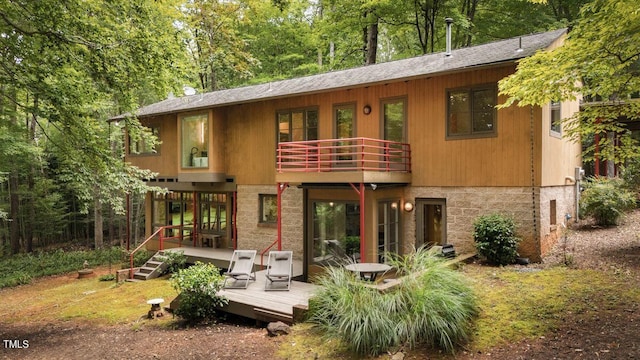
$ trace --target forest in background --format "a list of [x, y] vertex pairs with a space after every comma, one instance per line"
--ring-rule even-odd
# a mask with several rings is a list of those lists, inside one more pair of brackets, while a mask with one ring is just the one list
[[128, 196], [133, 227], [130, 233], [134, 241], [144, 235], [143, 195], [150, 189], [143, 180], [155, 176], [150, 172], [132, 167], [123, 162], [123, 128], [127, 129], [133, 141], [144, 139], [146, 144], [153, 144], [154, 138], [134, 118], [121, 123], [108, 122], [109, 118], [157, 101], [170, 95], [179, 96], [187, 89], [203, 92], [395, 60], [444, 50], [445, 17], [454, 18], [453, 47], [457, 48], [525, 34], [572, 26], [587, 1], [573, 0], [523, 1], [517, 0], [270, 0], [112, 0], [58, 1], [0, 0], [0, 255], [28, 252], [51, 245], [73, 241], [97, 248], [121, 242], [126, 235], [125, 218]]

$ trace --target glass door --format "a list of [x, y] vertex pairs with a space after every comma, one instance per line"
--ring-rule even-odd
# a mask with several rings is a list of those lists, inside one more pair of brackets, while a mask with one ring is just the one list
[[446, 244], [446, 199], [416, 199], [416, 248], [426, 245], [429, 246]]

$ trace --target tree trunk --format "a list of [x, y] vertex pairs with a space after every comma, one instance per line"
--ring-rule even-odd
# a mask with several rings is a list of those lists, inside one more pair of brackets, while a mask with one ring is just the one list
[[98, 190], [95, 194], [94, 207], [94, 233], [95, 249], [99, 249], [103, 247], [104, 244], [103, 239], [103, 224], [102, 205]]
[[366, 44], [365, 65], [370, 65], [376, 63], [377, 56], [378, 36], [378, 19], [376, 16], [375, 22], [368, 26], [366, 32], [367, 36], [366, 40]]
[[[28, 190], [26, 205], [28, 208], [27, 213], [29, 214], [28, 219], [24, 220], [25, 238], [25, 251], [29, 253], [33, 252], [33, 243], [34, 233], [33, 224], [36, 217], [35, 204], [35, 198], [34, 194], [35, 190], [35, 176], [36, 170], [34, 161], [31, 161], [30, 169], [29, 169], [27, 182]], [[29, 137], [29, 142], [33, 145], [35, 145], [35, 134], [37, 119], [35, 112], [33, 112], [30, 117], [27, 117], [27, 121]], [[37, 95], [34, 99], [34, 111], [38, 109], [38, 98]]]
[[12, 171], [10, 175], [9, 181], [10, 203], [10, 229], [11, 253], [15, 254], [19, 253], [21, 248], [20, 243], [20, 234], [19, 211], [20, 201], [18, 193], [19, 184], [19, 180], [18, 175], [16, 171]]

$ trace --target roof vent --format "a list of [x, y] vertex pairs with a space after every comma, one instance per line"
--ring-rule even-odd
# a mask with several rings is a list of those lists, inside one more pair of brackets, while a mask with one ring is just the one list
[[453, 22], [453, 18], [445, 18], [446, 26], [446, 50], [445, 55], [447, 56], [451, 56], [451, 26]]
[[516, 48], [516, 52], [521, 52], [523, 51], [522, 44], [522, 37], [519, 37], [519, 44], [517, 50]]

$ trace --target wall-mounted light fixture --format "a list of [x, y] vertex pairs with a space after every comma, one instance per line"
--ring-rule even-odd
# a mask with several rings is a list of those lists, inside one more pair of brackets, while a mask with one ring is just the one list
[[412, 203], [408, 201], [404, 203], [404, 209], [406, 212], [410, 212], [413, 211], [414, 207], [413, 203]]
[[370, 114], [372, 109], [370, 105], [365, 105], [363, 108], [363, 113], [366, 115]]

